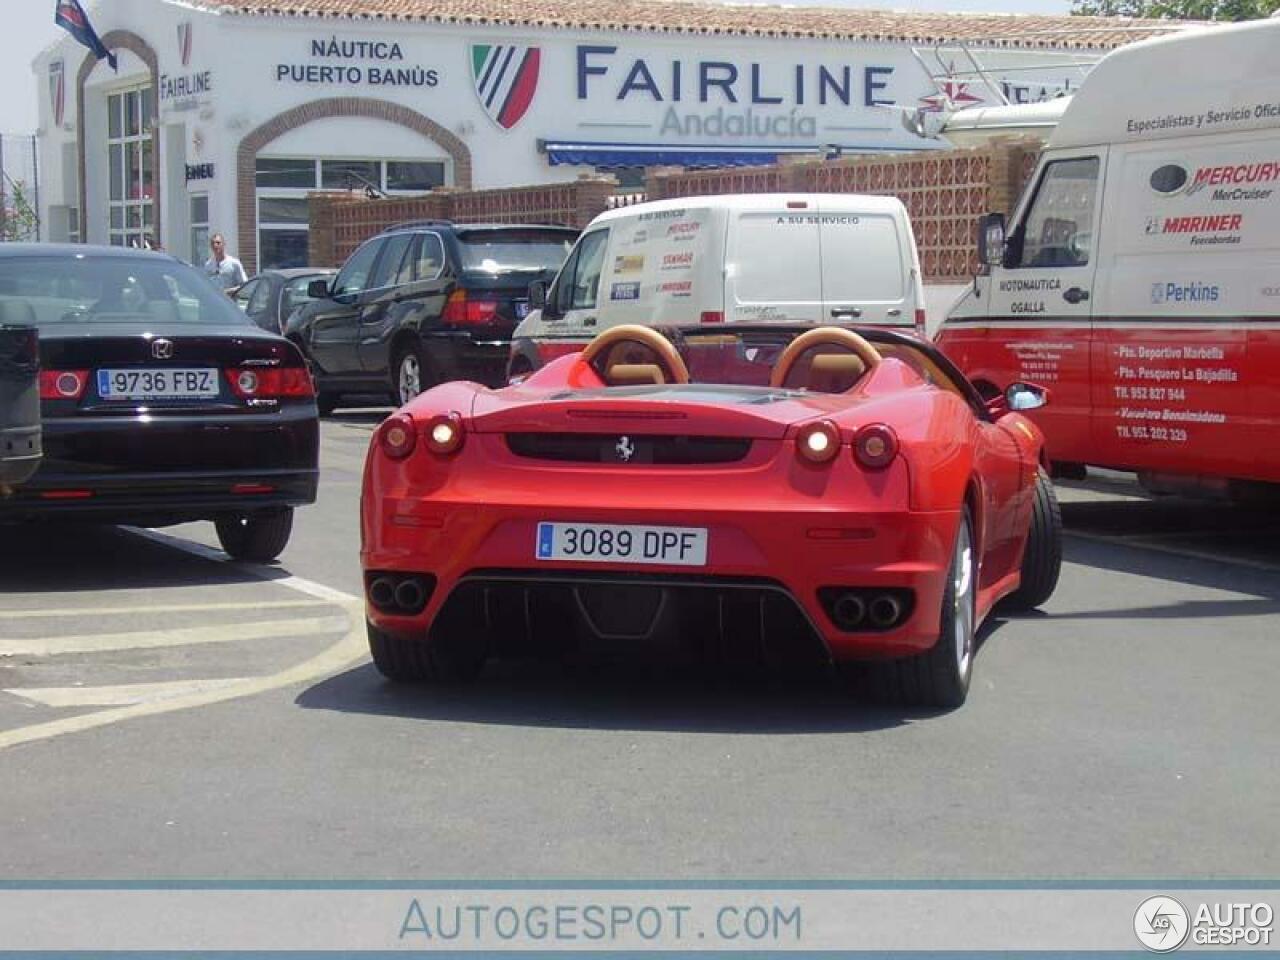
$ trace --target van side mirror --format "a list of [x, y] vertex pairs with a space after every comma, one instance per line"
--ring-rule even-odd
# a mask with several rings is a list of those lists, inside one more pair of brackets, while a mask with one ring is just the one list
[[1003, 263], [1005, 252], [1005, 218], [1003, 213], [988, 213], [979, 219], [977, 242], [980, 263], [987, 267], [997, 266]]
[[536, 280], [529, 284], [528, 291], [528, 296], [530, 309], [542, 309], [546, 307], [548, 287], [548, 281], [544, 280]]
[[1034, 384], [1019, 381], [1009, 385], [1005, 392], [1004, 397], [1008, 410], [1014, 412], [1023, 412], [1040, 408], [1046, 405], [1049, 399], [1048, 391], [1044, 388]]
[[329, 279], [321, 278], [310, 280], [307, 288], [308, 296], [313, 299], [326, 299], [330, 297]]

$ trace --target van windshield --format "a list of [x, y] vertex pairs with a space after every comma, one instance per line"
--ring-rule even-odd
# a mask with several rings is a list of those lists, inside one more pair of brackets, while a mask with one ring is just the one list
[[573, 232], [530, 229], [486, 230], [461, 231], [456, 234], [460, 245], [463, 270], [493, 273], [512, 270], [557, 271], [565, 259], [576, 237]]

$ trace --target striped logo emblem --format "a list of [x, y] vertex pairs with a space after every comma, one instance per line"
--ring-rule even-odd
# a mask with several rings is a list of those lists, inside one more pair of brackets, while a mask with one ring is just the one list
[[540, 62], [540, 49], [534, 46], [517, 45], [472, 44], [471, 57], [475, 90], [483, 107], [492, 120], [505, 129], [513, 128], [526, 113], [533, 99], [537, 87]]
[[192, 47], [192, 24], [188, 21], [178, 25], [177, 29], [178, 41], [181, 62], [184, 68], [189, 66], [190, 62]]

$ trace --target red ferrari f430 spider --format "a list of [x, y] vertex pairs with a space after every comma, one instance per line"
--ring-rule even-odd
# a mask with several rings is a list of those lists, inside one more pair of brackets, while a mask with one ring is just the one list
[[850, 668], [866, 689], [909, 704], [947, 708], [964, 702], [972, 676], [976, 632], [997, 602], [1026, 609], [1044, 603], [1057, 584], [1062, 528], [1038, 428], [1018, 412], [1044, 404], [1045, 390], [1023, 382], [985, 403], [964, 376], [931, 344], [888, 330], [774, 325], [659, 329], [625, 325], [607, 329], [579, 353], [555, 359], [520, 383], [494, 390], [467, 381], [442, 384], [419, 396], [381, 424], [371, 440], [362, 493], [362, 554], [370, 647], [376, 667], [393, 681], [460, 680], [477, 676], [488, 657], [535, 653], [568, 654], [597, 644], [618, 652], [677, 651], [703, 659], [789, 664], [813, 660]]

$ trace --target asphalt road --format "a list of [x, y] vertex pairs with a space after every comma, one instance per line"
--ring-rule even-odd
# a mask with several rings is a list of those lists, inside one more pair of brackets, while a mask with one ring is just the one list
[[461, 691], [401, 690], [383, 682], [366, 659], [359, 610], [356, 509], [363, 452], [380, 411], [350, 411], [324, 423], [322, 498], [299, 515], [293, 542], [276, 568], [234, 564], [217, 554], [211, 525], [188, 525], [153, 536], [126, 529], [0, 532], [0, 879], [413, 879], [456, 880], [1250, 878], [1274, 876], [1280, 765], [1268, 738], [1280, 725], [1280, 513], [1145, 499], [1111, 478], [1061, 489], [1070, 536], [1060, 589], [1041, 614], [988, 624], [968, 705], [948, 715], [858, 705], [831, 683], [743, 677], [717, 683], [668, 671], [576, 677], [549, 665], [502, 665]]

